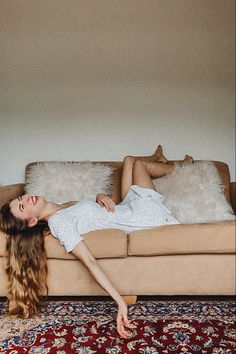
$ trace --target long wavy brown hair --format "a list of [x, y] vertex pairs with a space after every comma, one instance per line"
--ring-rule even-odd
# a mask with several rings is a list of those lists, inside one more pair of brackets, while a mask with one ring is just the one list
[[48, 270], [46, 260], [47, 260], [44, 242], [44, 236], [49, 230], [47, 222], [43, 221], [32, 227], [28, 227], [27, 221], [23, 221], [15, 217], [11, 212], [9, 202], [2, 206], [0, 213], [0, 228], [6, 235], [6, 271], [8, 278], [8, 284], [7, 295], [9, 303], [9, 309], [8, 314], [23, 318], [29, 318], [37, 313], [41, 304], [48, 292], [47, 279]]

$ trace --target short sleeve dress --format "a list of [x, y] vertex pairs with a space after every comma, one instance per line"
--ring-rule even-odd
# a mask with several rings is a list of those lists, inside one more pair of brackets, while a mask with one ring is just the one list
[[127, 233], [134, 231], [170, 224], [180, 224], [171, 213], [171, 212], [163, 203], [163, 196], [154, 190], [133, 185], [130, 189], [124, 200], [119, 204], [115, 206], [115, 212], [110, 212], [103, 208], [97, 203], [90, 200], [84, 200], [70, 207], [58, 211], [49, 217], [48, 224], [52, 234], [56, 237], [65, 248], [67, 252], [71, 252], [76, 245], [84, 239], [82, 235], [91, 231], [106, 229], [119, 229]]

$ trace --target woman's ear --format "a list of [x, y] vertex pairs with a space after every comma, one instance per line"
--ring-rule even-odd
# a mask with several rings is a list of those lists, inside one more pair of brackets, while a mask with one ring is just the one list
[[38, 218], [32, 218], [34, 219], [30, 219], [28, 222], [28, 226], [30, 227], [34, 227], [38, 222]]

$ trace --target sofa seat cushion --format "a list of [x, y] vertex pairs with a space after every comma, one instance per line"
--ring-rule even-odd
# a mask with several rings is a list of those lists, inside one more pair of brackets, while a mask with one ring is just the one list
[[[119, 230], [110, 230], [104, 230], [94, 231], [83, 235], [84, 237], [84, 241], [88, 247], [95, 258], [121, 258], [127, 256], [127, 235]], [[76, 259], [71, 253], [66, 253], [65, 249], [55, 237], [50, 234], [45, 237], [45, 245], [47, 253], [47, 258], [64, 259]], [[0, 256], [4, 255], [6, 239], [6, 235], [0, 231]]]
[[226, 221], [221, 222], [202, 224], [183, 224], [163, 226], [155, 228], [132, 232], [128, 237], [128, 255], [131, 256], [175, 255], [180, 254], [204, 254], [221, 253], [226, 254], [235, 253], [235, 221]]
[[[102, 230], [90, 232], [83, 235], [84, 241], [89, 249], [96, 259], [103, 258], [121, 258], [127, 256], [127, 235], [119, 230], [115, 230], [109, 229], [107, 230]], [[65, 249], [54, 236], [49, 235], [45, 241], [47, 253], [48, 258], [72, 259], [76, 258], [70, 253], [66, 253]]]

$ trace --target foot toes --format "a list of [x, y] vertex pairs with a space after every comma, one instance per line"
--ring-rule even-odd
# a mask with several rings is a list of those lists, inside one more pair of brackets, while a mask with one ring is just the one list
[[188, 155], [185, 155], [184, 161], [189, 162], [193, 162], [193, 160], [192, 156]]

